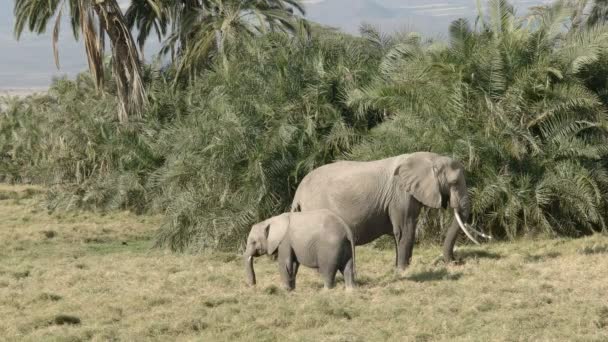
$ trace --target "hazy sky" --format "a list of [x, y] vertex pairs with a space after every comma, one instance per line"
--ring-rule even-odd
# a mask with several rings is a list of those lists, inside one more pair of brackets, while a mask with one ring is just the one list
[[[307, 8], [307, 18], [328, 25], [337, 27], [355, 34], [362, 21], [380, 26], [383, 31], [390, 31], [403, 28], [416, 30], [429, 35], [445, 35], [450, 22], [459, 17], [475, 18], [476, 10], [476, 0], [303, 0]], [[50, 35], [53, 26], [48, 27], [47, 33], [37, 36], [28, 33], [23, 35], [20, 41], [16, 41], [13, 34], [13, 0], [0, 0], [0, 89], [30, 87], [43, 87], [49, 84], [53, 76], [66, 74], [71, 77], [77, 72], [86, 68], [86, 61], [81, 43], [74, 41], [69, 24], [63, 23], [59, 43], [61, 70], [57, 70], [54, 64]], [[548, 3], [548, 0], [516, 0], [511, 2], [523, 13], [528, 7], [541, 3]], [[157, 45], [146, 48], [146, 55], [151, 56]], [[129, 0], [119, 0], [122, 6]]]

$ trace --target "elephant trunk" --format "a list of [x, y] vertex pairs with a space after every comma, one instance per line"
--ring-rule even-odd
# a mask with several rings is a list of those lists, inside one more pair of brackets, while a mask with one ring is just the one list
[[454, 247], [460, 228], [455, 218], [454, 218], [449, 228], [448, 229], [446, 237], [444, 241], [443, 250], [444, 258], [445, 262], [450, 262], [455, 259], [453, 253]]
[[454, 218], [447, 232], [443, 247], [444, 261], [449, 262], [454, 261], [454, 256], [453, 252], [455, 243], [458, 237], [458, 233], [462, 230], [474, 243], [479, 244], [479, 243], [470, 233], [465, 226], [465, 223], [469, 222], [470, 208], [470, 203], [468, 195], [466, 192], [466, 188], [464, 185], [461, 189], [452, 192], [450, 198], [451, 206], [454, 210]]
[[250, 253], [245, 253], [244, 259], [245, 265], [245, 269], [247, 276], [247, 284], [251, 286], [256, 285], [256, 278], [253, 266], [253, 255]]
[[449, 228], [445, 239], [443, 248], [444, 258], [446, 262], [454, 261], [453, 249], [460, 230], [462, 230], [468, 238], [476, 244], [480, 244], [473, 235], [477, 235], [488, 239], [492, 239], [492, 237], [481, 232], [468, 225], [470, 221], [470, 203], [467, 195], [461, 197], [461, 200], [454, 206], [454, 220]]

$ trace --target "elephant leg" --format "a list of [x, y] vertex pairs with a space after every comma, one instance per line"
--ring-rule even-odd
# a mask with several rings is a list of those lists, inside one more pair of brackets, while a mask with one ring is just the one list
[[279, 270], [283, 287], [287, 290], [293, 290], [290, 274], [290, 272], [291, 264], [286, 262], [282, 259], [279, 259], [278, 263], [279, 265]]
[[401, 232], [401, 231], [397, 229], [398, 230], [394, 230], [394, 235], [393, 233], [394, 238], [395, 254], [395, 267], [396, 269], [398, 265], [399, 255], [399, 243]]
[[292, 288], [295, 289], [296, 285], [296, 279], [299, 267], [299, 263], [294, 257], [294, 261], [292, 263], [291, 283]]
[[409, 265], [411, 260], [415, 239], [416, 224], [416, 220], [412, 220], [415, 222], [407, 222], [404, 228], [403, 234], [401, 234], [401, 239], [398, 246], [398, 263], [397, 268], [402, 271], [406, 269]]
[[414, 241], [415, 241], [415, 225], [403, 223], [398, 225], [394, 225], [395, 229], [394, 228], [394, 233], [396, 249], [396, 267], [398, 272], [404, 271], [409, 265], [412, 254]]
[[343, 275], [345, 283], [345, 285], [347, 289], [351, 289], [355, 287], [354, 272], [354, 261], [352, 257], [348, 259], [346, 263], [341, 270], [341, 272]]
[[451, 262], [455, 260], [454, 254], [453, 252], [455, 243], [459, 232], [460, 232], [460, 228], [458, 225], [457, 221], [453, 218], [452, 223], [448, 229], [444, 242], [443, 248], [444, 260], [447, 263]]
[[295, 289], [295, 276], [297, 272], [297, 268], [295, 259], [293, 255], [293, 251], [289, 248], [281, 248], [284, 246], [280, 246], [278, 256], [279, 271], [284, 288], [289, 291]]
[[323, 279], [325, 289], [331, 289], [335, 287], [335, 278], [337, 271], [338, 271], [336, 266], [334, 265], [325, 265], [319, 267], [319, 271]]
[[414, 246], [417, 221], [420, 210], [420, 204], [411, 196], [408, 201], [406, 201], [405, 211], [398, 211], [393, 215], [391, 215], [391, 221], [395, 238], [396, 250], [396, 266], [398, 271], [404, 271], [410, 263]]
[[324, 286], [325, 289], [331, 289], [335, 287], [335, 279], [336, 271], [332, 272], [327, 272], [322, 275], [323, 276]]

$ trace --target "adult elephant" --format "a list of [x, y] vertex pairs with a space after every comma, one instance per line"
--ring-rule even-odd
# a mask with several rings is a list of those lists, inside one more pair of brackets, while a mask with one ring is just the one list
[[456, 220], [452, 222], [444, 242], [443, 251], [446, 262], [454, 260], [453, 249], [459, 230], [462, 229], [470, 239], [477, 243], [465, 226], [464, 222], [468, 222], [470, 217], [470, 204], [463, 167], [460, 163], [451, 158], [428, 152], [415, 152], [381, 160], [365, 162], [341, 161], [322, 166], [307, 174], [298, 187], [292, 205], [291, 211], [307, 211], [319, 209], [329, 209], [344, 219], [353, 232], [356, 245], [363, 245], [385, 234], [394, 234], [396, 246], [396, 265], [399, 270], [404, 270], [410, 264], [415, 237], [416, 224], [422, 205], [432, 208], [453, 208]]

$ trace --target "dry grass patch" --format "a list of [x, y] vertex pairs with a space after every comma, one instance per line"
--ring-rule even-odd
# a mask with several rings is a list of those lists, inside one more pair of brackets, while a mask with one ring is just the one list
[[0, 214], [3, 218], [0, 240], [4, 242], [4, 247], [0, 252], [0, 257], [9, 254], [32, 254], [48, 253], [47, 249], [60, 249], [69, 252], [81, 249], [81, 244], [105, 244], [104, 248], [108, 248], [112, 245], [122, 245], [150, 239], [152, 230], [156, 227], [159, 221], [159, 217], [138, 217], [126, 212], [120, 212], [103, 215], [86, 212], [77, 212], [48, 214], [40, 198], [44, 195], [44, 190], [38, 187], [22, 186], [10, 186], [3, 184], [0, 187]]
[[[322, 282], [314, 271], [301, 267], [296, 291], [288, 293], [281, 289], [276, 263], [264, 257], [256, 260], [259, 285], [255, 288], [245, 286], [241, 260], [237, 254], [224, 253], [185, 255], [150, 249], [149, 235], [158, 226], [158, 218], [119, 213], [102, 216], [89, 213], [48, 215], [45, 210], [38, 210], [36, 197], [0, 200], [0, 213], [6, 218], [0, 225], [0, 239], [9, 247], [0, 251], [0, 334], [8, 340], [96, 340], [156, 340], [229, 341], [240, 340], [335, 341], [474, 340], [478, 341], [557, 340], [601, 341], [608, 339], [608, 285], [606, 274], [608, 267], [608, 237], [599, 235], [577, 240], [542, 240], [459, 248], [456, 253], [464, 259], [462, 265], [446, 265], [436, 262], [438, 247], [421, 247], [416, 249], [412, 266], [402, 278], [393, 271], [394, 253], [366, 247], [358, 249], [358, 271], [360, 287], [352, 293], [345, 292], [342, 281], [333, 291], [322, 291]], [[45, 231], [54, 231], [55, 235], [48, 237]]]

